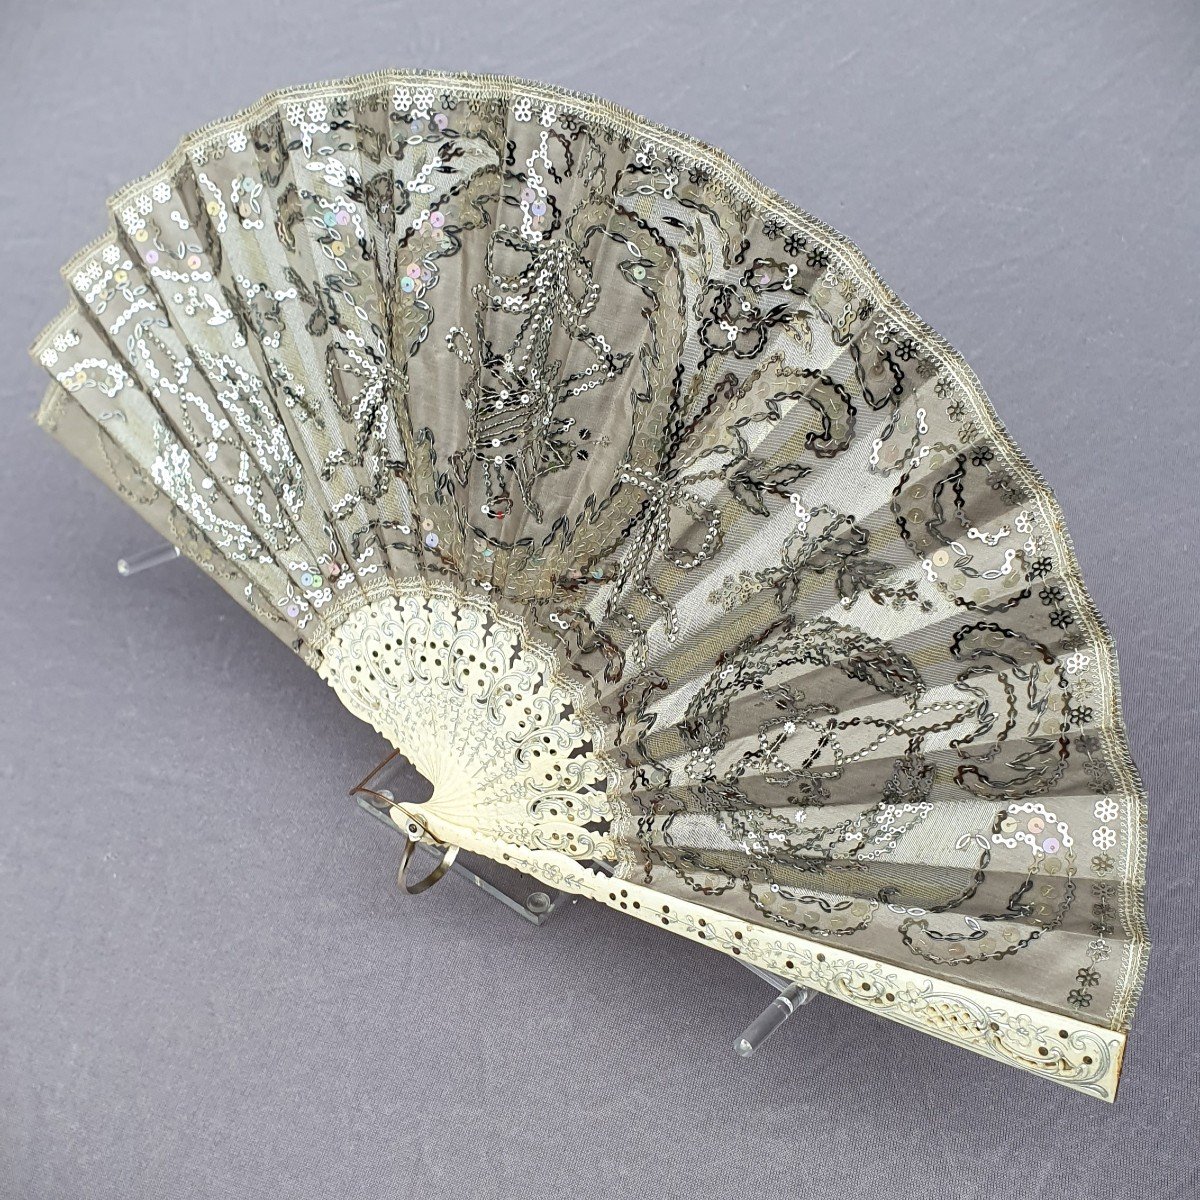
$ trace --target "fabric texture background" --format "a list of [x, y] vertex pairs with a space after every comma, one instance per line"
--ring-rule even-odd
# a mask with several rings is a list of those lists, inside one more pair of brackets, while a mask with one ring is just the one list
[[[5, 82], [14, 102], [4, 200], [13, 269], [3, 330], [14, 367], [5, 386], [4, 562], [15, 630], [5, 668], [3, 905], [0, 999], [0, 1166], [14, 1194], [419, 1194], [438, 1185], [476, 1196], [621, 1194], [748, 1195], [819, 1181], [828, 1195], [1190, 1194], [1195, 1188], [1197, 1025], [1185, 1002], [1196, 975], [1186, 787], [1195, 752], [1194, 616], [1185, 598], [1196, 505], [1186, 360], [1195, 302], [1184, 283], [1197, 238], [1183, 205], [1198, 172], [1194, 130], [1186, 123], [1199, 22], [1167, 4], [1136, 20], [1116, 6], [943, 16], [757, 8], [742, 17], [699, 6], [610, 11], [603, 26], [639, 37], [603, 40], [585, 18], [546, 19], [522, 38], [500, 13], [442, 10], [412, 19], [386, 6], [357, 15], [344, 48], [313, 45], [303, 9], [248, 11], [231, 48], [232, 12], [91, 15], [68, 7], [22, 12]], [[389, 883], [397, 841], [338, 796], [379, 754], [378, 740], [280, 646], [186, 564], [122, 583], [111, 562], [149, 534], [25, 420], [40, 389], [22, 349], [62, 298], [52, 268], [101, 227], [103, 195], [158, 161], [182, 133], [279, 85], [386, 65], [454, 67], [521, 74], [596, 92], [724, 148], [761, 179], [852, 237], [901, 296], [965, 353], [1012, 433], [1059, 494], [1091, 589], [1118, 642], [1132, 748], [1151, 796], [1150, 920], [1155, 949], [1119, 1101], [1111, 1114], [831, 1002], [814, 1005], [750, 1063], [732, 1057], [730, 1039], [770, 995], [733, 963], [582, 903], [540, 932], [518, 924], [457, 883], [422, 901], [401, 900]], [[759, 51], [782, 42], [805, 69], [799, 78], [762, 72]], [[83, 76], [70, 48], [86, 45], [93, 68]]]

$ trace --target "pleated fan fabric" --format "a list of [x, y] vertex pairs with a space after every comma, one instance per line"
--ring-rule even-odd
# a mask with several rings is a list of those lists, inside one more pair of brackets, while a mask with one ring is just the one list
[[37, 418], [70, 452], [310, 665], [435, 783], [428, 804], [396, 803], [392, 816], [412, 837], [469, 848], [882, 1015], [1111, 1100], [1149, 949], [1144, 916], [1145, 796], [1125, 743], [1114, 647], [1086, 591], [1055, 497], [1003, 427], [964, 360], [897, 298], [849, 241], [756, 181], [719, 151], [597, 98], [514, 78], [399, 70], [287, 90], [187, 137], [164, 165], [111, 199], [111, 229], [63, 269], [72, 300], [32, 350], [53, 378]]

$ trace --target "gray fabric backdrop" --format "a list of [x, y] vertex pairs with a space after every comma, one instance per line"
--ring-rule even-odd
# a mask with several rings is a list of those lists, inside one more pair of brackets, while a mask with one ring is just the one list
[[[1197, 717], [1197, 132], [1200, 13], [1194, 3], [694, 5], [611, 0], [592, 14], [554, 4], [197, 3], [7, 3], [0, 63], [3, 352], [0, 404], [0, 580], [8, 622], [0, 678], [0, 1195], [18, 1197], [300, 1196], [623, 1197], [1191, 1197], [1197, 1193]], [[855, 239], [901, 296], [965, 353], [1012, 431], [1058, 491], [1094, 594], [1120, 649], [1132, 746], [1152, 797], [1149, 915], [1156, 943], [1119, 1101], [1112, 1108], [830, 1001], [817, 1002], [751, 1061], [734, 1058], [730, 1040], [770, 994], [731, 959], [583, 902], [539, 932], [456, 881], [415, 900], [393, 890], [395, 840], [344, 797], [381, 747], [308, 669], [185, 563], [122, 582], [113, 559], [151, 537], [135, 516], [72, 463], [29, 419], [44, 383], [24, 347], [66, 299], [56, 268], [103, 227], [102, 199], [162, 159], [180, 134], [281, 86], [391, 65], [481, 70], [529, 76], [600, 94], [723, 147], [755, 174]]]

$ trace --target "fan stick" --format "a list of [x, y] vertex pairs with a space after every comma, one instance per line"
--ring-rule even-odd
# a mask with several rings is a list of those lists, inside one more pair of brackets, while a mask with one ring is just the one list
[[[459, 875], [532, 924], [541, 926], [562, 906], [568, 894], [541, 887], [531, 891], [521, 889], [519, 873], [497, 864], [485, 864], [477, 856], [467, 855], [467, 862], [459, 855], [449, 867], [447, 873]], [[748, 1058], [771, 1037], [803, 1006], [815, 997], [815, 992], [744, 961], [742, 966], [776, 989], [778, 994], [733, 1042], [736, 1054]], [[386, 812], [374, 800], [383, 801], [386, 807], [395, 798], [389, 789], [374, 790], [366, 785], [399, 754], [395, 750], [381, 761], [350, 793], [363, 810], [382, 822], [395, 832], [399, 831]], [[119, 558], [117, 572], [126, 577], [160, 566], [180, 556], [179, 548], [167, 541], [157, 546]], [[415, 849], [430, 857], [435, 853], [431, 847], [419, 842]], [[571, 903], [577, 902], [578, 897], [571, 897]]]

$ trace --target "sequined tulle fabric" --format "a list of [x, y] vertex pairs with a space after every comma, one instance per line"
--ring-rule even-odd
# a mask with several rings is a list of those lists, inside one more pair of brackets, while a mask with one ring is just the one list
[[435, 783], [434, 797], [416, 811], [426, 831], [938, 1036], [1111, 1100], [1149, 946], [1143, 919], [1144, 795], [1125, 746], [1113, 647], [1088, 597], [1052, 493], [1007, 436], [966, 363], [893, 295], [849, 242], [756, 182], [720, 152], [597, 99], [511, 78], [396, 72], [290, 90], [187, 138], [165, 165], [111, 200], [112, 228], [65, 268], [73, 300], [33, 349], [54, 380], [38, 415], [44, 427], [314, 669]]

